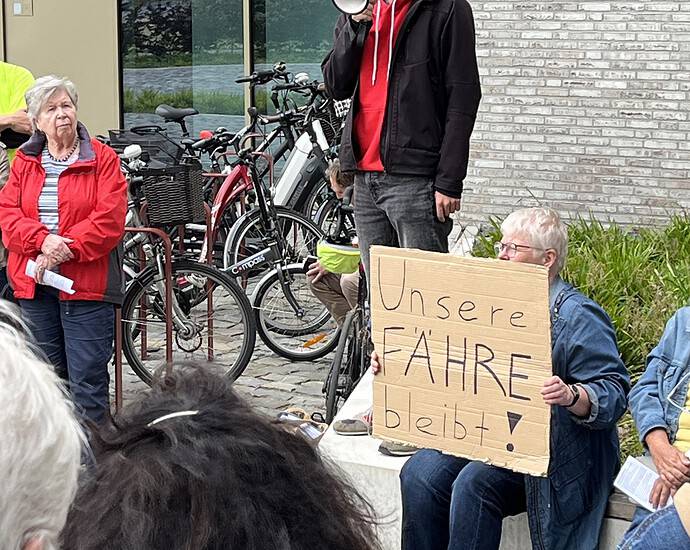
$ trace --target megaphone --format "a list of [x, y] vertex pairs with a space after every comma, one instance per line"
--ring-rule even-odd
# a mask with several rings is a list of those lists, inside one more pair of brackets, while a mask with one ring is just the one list
[[332, 0], [336, 8], [342, 12], [349, 15], [356, 15], [362, 13], [366, 8], [369, 2], [368, 0]]

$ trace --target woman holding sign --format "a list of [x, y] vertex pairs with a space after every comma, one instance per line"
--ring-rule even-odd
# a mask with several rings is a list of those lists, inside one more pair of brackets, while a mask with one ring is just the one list
[[[108, 362], [112, 353], [114, 325], [114, 305], [122, 300], [123, 292], [120, 241], [123, 235], [127, 200], [127, 189], [116, 152], [91, 137], [77, 118], [77, 91], [71, 81], [53, 76], [40, 77], [26, 93], [27, 111], [35, 133], [17, 152], [8, 181], [0, 194], [0, 222], [3, 240], [9, 252], [7, 272], [16, 297], [37, 342], [61, 377], [69, 380], [69, 388], [79, 412], [95, 422], [101, 421], [108, 408]], [[47, 285], [51, 276], [51, 271], [73, 281], [71, 295], [67, 288], [60, 290]]]
[[[502, 224], [503, 239], [495, 245], [499, 259], [547, 266], [549, 270], [553, 376], [544, 381], [541, 393], [545, 403], [552, 406], [550, 440], [550, 460], [548, 477], [540, 478], [514, 472], [480, 462], [443, 454], [431, 449], [421, 450], [406, 463], [401, 473], [403, 509], [403, 549], [408, 550], [499, 549], [503, 518], [527, 511], [533, 548], [552, 550], [579, 550], [596, 548], [607, 501], [618, 464], [619, 449], [616, 423], [626, 409], [626, 395], [629, 389], [629, 376], [621, 360], [610, 320], [601, 307], [566, 283], [559, 276], [567, 256], [567, 231], [555, 211], [543, 207], [515, 211]], [[372, 356], [372, 367], [378, 371], [378, 356]]]
[[[655, 514], [642, 507], [638, 507], [629, 530], [620, 546], [621, 550], [673, 548], [690, 548], [690, 329], [690, 307], [685, 307], [676, 312], [668, 322], [660, 341], [647, 358], [647, 368], [630, 394], [631, 411], [637, 427], [641, 441], [652, 458], [659, 476], [649, 497], [651, 507], [658, 510]], [[670, 496], [674, 496], [674, 504], [667, 506]]]

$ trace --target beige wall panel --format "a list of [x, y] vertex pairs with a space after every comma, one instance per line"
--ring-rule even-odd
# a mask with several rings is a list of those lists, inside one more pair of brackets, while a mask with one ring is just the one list
[[36, 77], [49, 74], [71, 77], [79, 89], [79, 117], [93, 135], [119, 126], [119, 76], [118, 63], [117, 0], [33, 0], [33, 16], [13, 16], [14, 0], [3, 0], [4, 4], [5, 61], [27, 67]]

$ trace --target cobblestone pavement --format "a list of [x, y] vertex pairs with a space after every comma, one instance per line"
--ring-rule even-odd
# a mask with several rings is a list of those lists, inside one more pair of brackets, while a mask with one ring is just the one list
[[[332, 353], [322, 359], [312, 362], [293, 362], [278, 356], [264, 346], [258, 337], [257, 344], [251, 361], [244, 372], [235, 383], [235, 388], [258, 410], [272, 416], [290, 406], [299, 407], [310, 413], [314, 411], [324, 412], [324, 397], [321, 391], [323, 383], [329, 369]], [[123, 374], [124, 400], [125, 404], [148, 387], [124, 363]], [[111, 366], [111, 394], [114, 394], [114, 372]]]

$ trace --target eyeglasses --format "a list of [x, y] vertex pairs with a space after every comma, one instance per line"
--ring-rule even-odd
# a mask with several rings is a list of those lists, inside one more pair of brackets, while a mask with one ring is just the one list
[[546, 250], [542, 248], [525, 245], [519, 245], [515, 243], [511, 242], [506, 243], [500, 242], [496, 242], [494, 245], [495, 254], [498, 256], [505, 250], [508, 257], [512, 258], [516, 255], [518, 251], [523, 250]]
[[[674, 395], [685, 382], [687, 382], [690, 377], [690, 372], [681, 377], [679, 381], [670, 391], [667, 396], [667, 401], [674, 407], [686, 413], [690, 414], [690, 408], [679, 405], [673, 401]], [[683, 399], [684, 395], [680, 398]]]

